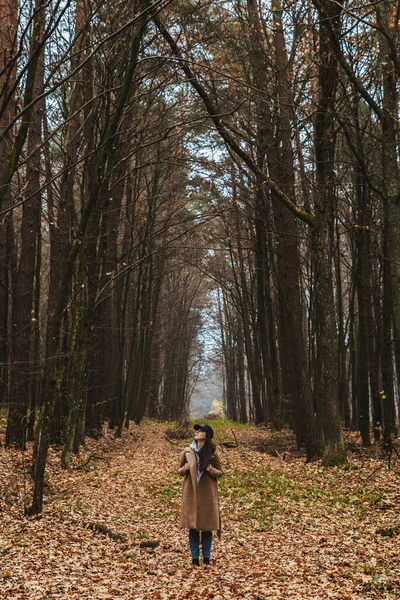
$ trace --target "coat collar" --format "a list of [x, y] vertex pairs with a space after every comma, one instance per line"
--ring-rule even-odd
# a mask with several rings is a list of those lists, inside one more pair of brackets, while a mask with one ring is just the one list
[[[191, 445], [191, 446], [184, 449], [187, 455], [187, 457], [188, 463], [190, 467], [190, 472], [193, 484], [196, 488], [196, 477], [197, 465], [196, 454], [197, 450], [196, 450], [192, 447], [193, 441]], [[202, 471], [199, 475], [199, 482], [204, 472], [204, 471]]]

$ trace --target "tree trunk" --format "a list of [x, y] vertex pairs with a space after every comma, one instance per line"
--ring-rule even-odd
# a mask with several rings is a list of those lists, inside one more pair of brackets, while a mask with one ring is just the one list
[[[382, 159], [384, 192], [385, 192], [383, 227], [383, 310], [382, 373], [383, 434], [385, 442], [389, 443], [389, 439], [396, 434], [393, 368], [393, 323], [400, 323], [400, 205], [399, 201], [400, 195], [397, 136], [398, 132], [398, 106], [396, 77], [391, 50], [387, 37], [380, 33], [380, 55], [383, 66], [383, 104], [382, 133], [383, 155]], [[375, 9], [386, 32], [390, 31], [393, 18], [390, 7], [385, 3]], [[395, 27], [397, 31], [397, 22]]]
[[[11, 300], [13, 296], [12, 286], [11, 259], [14, 252], [13, 216], [11, 209], [0, 222], [0, 406], [8, 400], [10, 341], [9, 330], [9, 316]], [[17, 50], [15, 45], [17, 26], [18, 4], [16, 0], [0, 0], [0, 87], [2, 94], [1, 98], [8, 98], [7, 106], [1, 106], [4, 111], [0, 119], [0, 135], [2, 135], [5, 129], [14, 116], [16, 111], [15, 100], [15, 93], [12, 93], [16, 75], [16, 64], [13, 58]], [[0, 182], [6, 178], [7, 166], [11, 161], [13, 138], [13, 132], [9, 131], [0, 143]], [[6, 210], [11, 208], [11, 192], [8, 185], [4, 192], [4, 197], [2, 209]]]
[[356, 225], [355, 242], [356, 255], [355, 276], [358, 304], [358, 324], [357, 369], [358, 426], [362, 439], [363, 446], [370, 446], [370, 426], [369, 380], [368, 377], [369, 370], [368, 360], [369, 352], [368, 345], [369, 339], [367, 333], [367, 309], [366, 304], [370, 299], [367, 294], [366, 263], [368, 259], [366, 237], [368, 233], [366, 218], [367, 201], [365, 196], [367, 192], [363, 175], [358, 168], [356, 175], [357, 221]]
[[[320, 17], [319, 58], [320, 63], [318, 79], [319, 91], [315, 130], [315, 149], [317, 184], [315, 200], [315, 225], [313, 229], [313, 260], [315, 268], [315, 306], [317, 349], [317, 363], [315, 393], [318, 410], [318, 417], [322, 427], [324, 438], [323, 464], [327, 466], [345, 464], [347, 460], [342, 430], [338, 394], [338, 354], [332, 272], [333, 240], [333, 229], [335, 210], [334, 183], [335, 121], [335, 95], [338, 78], [337, 60], [331, 48], [324, 19]], [[340, 26], [341, 6], [323, 0], [324, 9], [330, 16], [332, 26], [339, 32]]]
[[346, 427], [350, 427], [350, 409], [348, 393], [347, 366], [347, 356], [346, 337], [342, 285], [342, 262], [339, 226], [337, 221], [336, 228], [336, 283], [338, 306], [338, 343], [339, 355], [338, 359], [339, 379], [339, 403], [343, 420]]
[[[31, 343], [35, 328], [34, 290], [36, 266], [38, 229], [40, 225], [41, 213], [40, 172], [40, 153], [38, 149], [41, 143], [42, 103], [36, 103], [31, 113], [31, 122], [29, 127], [28, 148], [28, 156], [26, 170], [26, 193], [23, 209], [21, 232], [21, 250], [15, 289], [12, 323], [13, 349], [11, 357], [13, 364], [13, 375], [10, 382], [10, 405], [6, 436], [6, 446], [14, 445], [18, 448], [25, 449], [26, 439], [26, 433], [28, 426], [28, 411], [31, 400], [31, 394], [34, 389], [31, 360]], [[33, 96], [37, 97], [41, 92], [43, 87], [43, 55], [38, 58], [38, 65], [34, 75]], [[43, 34], [45, 15], [44, 9], [39, 9], [40, 18], [35, 20], [36, 31], [34, 44], [39, 44]]]
[[245, 373], [244, 354], [244, 347], [243, 330], [241, 321], [238, 318], [237, 333], [237, 363], [238, 385], [239, 408], [240, 422], [247, 423], [248, 421], [246, 405]]

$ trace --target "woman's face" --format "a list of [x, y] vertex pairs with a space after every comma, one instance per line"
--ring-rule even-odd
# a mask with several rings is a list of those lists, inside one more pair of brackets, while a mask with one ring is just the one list
[[195, 441], [205, 440], [206, 436], [206, 433], [203, 431], [199, 430], [195, 430], [195, 432], [194, 437]]

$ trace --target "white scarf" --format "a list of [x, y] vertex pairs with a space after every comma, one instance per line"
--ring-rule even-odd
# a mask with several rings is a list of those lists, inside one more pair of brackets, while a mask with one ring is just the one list
[[198, 484], [200, 476], [200, 469], [199, 464], [200, 460], [198, 454], [197, 443], [195, 440], [191, 443], [190, 448], [194, 450], [196, 459], [196, 485]]

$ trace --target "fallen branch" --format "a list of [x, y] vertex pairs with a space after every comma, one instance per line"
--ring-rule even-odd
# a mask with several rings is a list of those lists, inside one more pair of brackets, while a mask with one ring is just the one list
[[141, 542], [139, 547], [142, 548], [147, 548], [154, 549], [160, 545], [160, 542], [158, 541], [144, 541], [142, 542]]
[[106, 535], [112, 539], [118, 541], [126, 542], [127, 540], [126, 536], [122, 534], [115, 533], [106, 526], [100, 523], [89, 523], [88, 522], [87, 527], [92, 530], [104, 534], [102, 535]]
[[171, 440], [167, 437], [165, 437], [165, 440], [171, 444], [171, 445], [181, 447], [181, 443], [176, 442]]
[[231, 429], [234, 439], [234, 441], [220, 441], [219, 444], [220, 445], [224, 447], [230, 448], [234, 448], [238, 447], [238, 442], [235, 433], [233, 429]]
[[400, 530], [400, 526], [395, 526], [387, 528], [377, 529], [375, 533], [382, 536], [387, 537], [394, 537], [394, 536], [399, 534]]
[[107, 464], [109, 467], [110, 465], [110, 459], [106, 457], [103, 457], [98, 455], [94, 455], [90, 454], [86, 461], [82, 461], [78, 468], [79, 469], [81, 469], [86, 468], [90, 460], [102, 460], [108, 463]]
[[284, 461], [285, 460], [288, 455], [289, 457], [290, 451], [293, 447], [293, 445], [291, 446], [281, 454], [275, 449], [274, 451], [277, 456], [282, 460]]
[[372, 477], [373, 477], [374, 474], [382, 468], [383, 468], [383, 465], [379, 465], [376, 469], [365, 478], [363, 480], [364, 482], [368, 480]]

